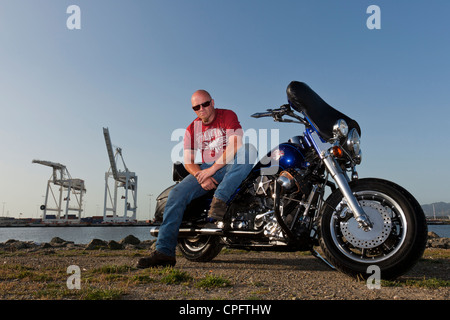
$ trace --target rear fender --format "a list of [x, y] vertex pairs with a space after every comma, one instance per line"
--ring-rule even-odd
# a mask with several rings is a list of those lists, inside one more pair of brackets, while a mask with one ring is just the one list
[[[183, 217], [183, 221], [193, 220], [197, 220], [204, 215], [206, 217], [208, 211], [214, 194], [214, 189], [205, 195], [195, 199], [187, 206]], [[163, 216], [168, 197], [170, 192], [177, 184], [174, 184], [163, 191], [157, 198], [157, 202], [155, 212], [155, 218], [154, 222], [159, 223], [163, 222]]]

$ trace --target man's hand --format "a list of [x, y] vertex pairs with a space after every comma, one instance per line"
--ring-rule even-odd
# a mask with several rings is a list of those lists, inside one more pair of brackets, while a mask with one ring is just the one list
[[203, 189], [208, 190], [212, 190], [216, 188], [218, 184], [218, 182], [212, 177], [215, 173], [216, 171], [212, 168], [211, 167], [206, 169], [197, 171], [194, 175], [194, 176], [202, 187]]
[[216, 180], [212, 177], [208, 177], [203, 183], [201, 183], [202, 188], [206, 190], [212, 190], [216, 188], [218, 184]]
[[[207, 179], [211, 177], [215, 174], [215, 170], [211, 167], [197, 172], [196, 172], [194, 176], [200, 184], [203, 184]], [[218, 183], [216, 182], [215, 182], [216, 184]]]

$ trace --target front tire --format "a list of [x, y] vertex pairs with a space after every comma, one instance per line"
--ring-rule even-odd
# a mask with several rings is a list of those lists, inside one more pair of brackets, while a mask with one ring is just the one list
[[393, 279], [405, 273], [419, 260], [425, 249], [427, 234], [427, 226], [424, 213], [415, 198], [403, 188], [396, 184], [385, 180], [371, 178], [358, 180], [350, 183], [351, 190], [373, 224], [373, 228], [367, 231], [360, 228], [349, 209], [339, 189], [333, 192], [326, 201], [321, 220], [321, 231], [320, 246], [331, 263], [339, 270], [351, 276], [366, 278], [371, 275], [366, 272], [370, 265], [376, 265], [380, 268], [381, 278], [386, 279]]

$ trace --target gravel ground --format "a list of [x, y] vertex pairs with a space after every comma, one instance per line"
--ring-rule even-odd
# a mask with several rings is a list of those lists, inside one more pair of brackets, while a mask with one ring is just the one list
[[[424, 256], [414, 268], [395, 282], [387, 285], [382, 284], [381, 289], [369, 289], [364, 280], [356, 280], [331, 269], [318, 259], [309, 254], [300, 253], [248, 252], [233, 250], [223, 250], [213, 261], [206, 263], [190, 262], [178, 254], [175, 270], [189, 278], [172, 284], [162, 281], [169, 271], [160, 268], [139, 270], [134, 268], [139, 258], [148, 254], [148, 250], [137, 249], [111, 250], [87, 250], [74, 246], [62, 248], [31, 249], [0, 253], [0, 299], [104, 299], [109, 297], [92, 298], [66, 290], [67, 266], [78, 265], [81, 271], [81, 293], [85, 287], [93, 287], [111, 291], [117, 290], [121, 293], [111, 299], [140, 300], [266, 300], [434, 300], [450, 300], [450, 294], [450, 253], [449, 249], [427, 249]], [[226, 286], [198, 286], [199, 282], [209, 277], [226, 280]], [[109, 266], [125, 266], [127, 270], [111, 273], [100, 269]], [[438, 281], [439, 285], [433, 285], [429, 282]]]
[[[178, 258], [177, 267], [196, 277], [204, 277], [209, 274], [218, 275], [231, 281], [232, 287], [208, 290], [179, 286], [161, 286], [156, 289], [144, 285], [128, 298], [161, 299], [173, 298], [180, 299], [240, 299], [301, 300], [345, 300], [402, 299], [409, 300], [450, 299], [450, 290], [449, 286], [433, 289], [418, 287], [382, 287], [378, 289], [368, 289], [366, 282], [362, 280], [358, 281], [330, 268], [318, 259], [310, 255], [304, 255], [296, 253], [250, 252], [232, 254], [221, 254], [210, 263], [194, 263], [182, 258]], [[446, 263], [432, 264], [420, 262], [413, 270], [398, 280], [432, 278], [450, 280], [450, 266], [448, 259]]]

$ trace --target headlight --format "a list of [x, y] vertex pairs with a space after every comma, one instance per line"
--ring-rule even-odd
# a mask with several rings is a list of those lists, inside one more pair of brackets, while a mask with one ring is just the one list
[[333, 127], [333, 131], [334, 137], [335, 139], [339, 139], [343, 137], [346, 137], [348, 133], [348, 126], [345, 120], [341, 119], [339, 119], [335, 124]]
[[350, 152], [353, 158], [359, 155], [360, 153], [360, 137], [356, 129], [354, 128], [349, 131], [347, 142], [346, 141], [348, 151]]

